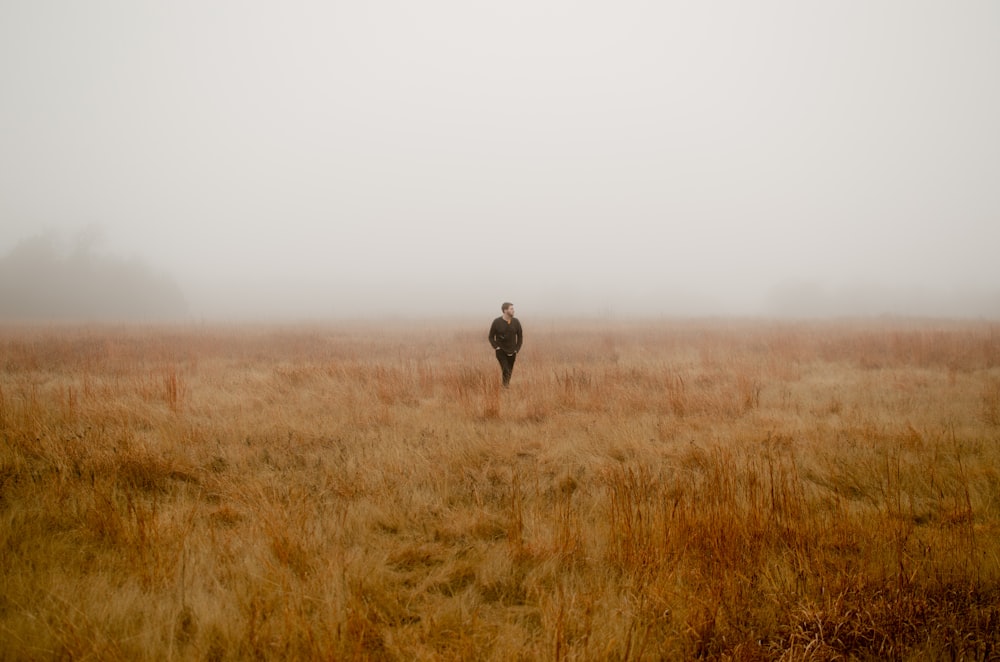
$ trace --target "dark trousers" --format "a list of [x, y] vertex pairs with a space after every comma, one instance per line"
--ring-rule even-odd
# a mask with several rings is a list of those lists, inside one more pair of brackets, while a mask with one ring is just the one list
[[502, 370], [503, 386], [508, 388], [516, 357], [516, 354], [512, 355], [509, 355], [501, 349], [496, 350], [496, 356]]

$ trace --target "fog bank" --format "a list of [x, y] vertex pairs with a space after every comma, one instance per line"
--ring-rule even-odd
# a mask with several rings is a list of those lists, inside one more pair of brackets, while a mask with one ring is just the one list
[[[0, 256], [40, 233], [70, 236], [96, 226], [104, 234], [104, 255], [137, 260], [177, 283], [192, 318], [235, 319], [452, 314], [491, 315], [504, 299], [519, 303], [519, 313], [642, 315], [799, 315], [888, 314], [996, 316], [1000, 289], [1000, 4], [991, 1], [833, 3], [516, 0], [499, 4], [446, 0], [345, 3], [198, 2], [140, 3], [7, 0], [0, 13]], [[6, 292], [44, 292], [45, 274], [20, 272]], [[68, 295], [63, 303], [73, 315], [84, 313]]]

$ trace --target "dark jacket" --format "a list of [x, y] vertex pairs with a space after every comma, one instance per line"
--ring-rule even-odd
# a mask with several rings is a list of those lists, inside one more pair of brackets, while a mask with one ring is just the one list
[[501, 350], [508, 354], [515, 354], [520, 350], [523, 342], [523, 332], [519, 320], [515, 317], [508, 323], [502, 316], [495, 319], [491, 325], [488, 338], [493, 348]]

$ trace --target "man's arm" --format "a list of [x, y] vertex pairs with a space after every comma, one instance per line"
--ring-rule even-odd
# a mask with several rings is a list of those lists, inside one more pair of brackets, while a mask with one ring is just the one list
[[495, 351], [499, 349], [496, 339], [496, 325], [495, 320], [491, 324], [488, 336], [488, 340], [490, 344]]
[[518, 322], [516, 338], [516, 345], [515, 352], [519, 352], [521, 348], [523, 341], [523, 329], [519, 321]]

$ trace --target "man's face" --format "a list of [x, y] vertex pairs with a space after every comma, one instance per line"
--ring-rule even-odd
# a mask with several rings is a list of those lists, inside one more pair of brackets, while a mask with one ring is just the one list
[[511, 305], [503, 312], [504, 316], [508, 319], [512, 318], [514, 315], [514, 307], [515, 306]]

